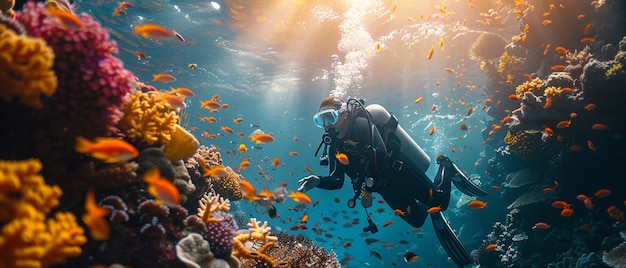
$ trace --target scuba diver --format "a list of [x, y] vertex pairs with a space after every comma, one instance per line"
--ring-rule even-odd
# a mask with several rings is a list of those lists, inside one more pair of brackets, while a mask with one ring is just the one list
[[[371, 192], [378, 192], [386, 202], [404, 221], [417, 228], [423, 225], [426, 217], [430, 214], [437, 236], [445, 250], [453, 261], [461, 267], [471, 263], [472, 259], [453, 231], [442, 213], [447, 209], [450, 200], [451, 182], [464, 193], [473, 196], [484, 196], [489, 194], [473, 184], [449, 158], [440, 155], [437, 159], [439, 167], [433, 183], [425, 173], [430, 164], [430, 159], [420, 146], [398, 124], [397, 118], [381, 106], [376, 104], [365, 106], [363, 100], [351, 99], [346, 103], [332, 97], [322, 99], [319, 112], [313, 118], [316, 126], [326, 129], [315, 156], [323, 145], [324, 149], [319, 163], [330, 168], [329, 176], [310, 175], [299, 180], [300, 186], [298, 191], [305, 192], [317, 187], [322, 189], [333, 190], [342, 188], [346, 174], [350, 177], [354, 192], [354, 197], [348, 201], [348, 207], [353, 208], [358, 198], [362, 195], [361, 202], [367, 212], [367, 208], [371, 206]], [[377, 227], [366, 212], [369, 226], [363, 229], [364, 232], [378, 232]]]

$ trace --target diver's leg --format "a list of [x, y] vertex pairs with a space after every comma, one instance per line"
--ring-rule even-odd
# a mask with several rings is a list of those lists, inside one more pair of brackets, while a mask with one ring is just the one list
[[399, 215], [401, 218], [412, 226], [418, 228], [423, 225], [428, 214], [426, 211], [427, 207], [423, 204], [416, 202], [414, 197], [409, 189], [405, 186], [401, 187], [397, 184], [387, 184], [383, 189], [378, 191], [378, 192], [390, 207], [392, 209], [397, 209], [403, 212], [403, 215]]
[[[439, 171], [437, 175], [438, 177], [440, 174], [444, 184], [450, 182], [447, 180], [451, 180], [460, 191], [468, 195], [473, 196], [486, 196], [490, 194], [480, 188], [469, 179], [450, 159], [444, 156], [440, 155], [437, 159], [437, 163], [439, 164]], [[439, 184], [436, 177], [435, 184]]]

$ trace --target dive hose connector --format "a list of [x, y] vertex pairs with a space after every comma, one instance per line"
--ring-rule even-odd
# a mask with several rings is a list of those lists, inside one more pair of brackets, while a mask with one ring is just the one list
[[319, 162], [321, 166], [328, 166], [329, 164], [328, 155], [324, 153], [320, 158], [320, 162]]
[[361, 193], [361, 191], [359, 190], [355, 190], [355, 194], [354, 197], [348, 200], [347, 205], [350, 208], [354, 208], [356, 205], [356, 200], [360, 197]]

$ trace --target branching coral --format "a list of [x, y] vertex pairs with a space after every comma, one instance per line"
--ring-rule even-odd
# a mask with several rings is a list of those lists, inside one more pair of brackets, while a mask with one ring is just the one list
[[522, 74], [523, 70], [523, 64], [525, 63], [525, 59], [505, 52], [501, 55], [497, 69], [497, 70], [501, 78], [508, 86], [512, 86], [520, 83], [524, 78]]
[[196, 158], [201, 157], [205, 160], [206, 164], [207, 165], [201, 168], [205, 169], [209, 169], [214, 166], [218, 165], [222, 165], [222, 160], [220, 152], [218, 152], [216, 147], [212, 146], [213, 147], [208, 147], [203, 145], [198, 148], [198, 149], [195, 156]]
[[131, 102], [124, 105], [122, 109], [124, 116], [119, 124], [120, 129], [131, 139], [150, 145], [162, 145], [171, 140], [171, 136], [179, 119], [175, 108], [162, 98], [160, 94], [136, 92], [131, 95]]
[[518, 155], [524, 160], [530, 160], [540, 158], [542, 153], [541, 142], [541, 137], [542, 133], [538, 130], [521, 130], [514, 134], [513, 135], [509, 129], [506, 136], [505, 135], [504, 141], [508, 146], [511, 151]]
[[201, 198], [199, 202], [199, 206], [197, 215], [206, 223], [215, 222], [221, 221], [221, 219], [212, 217], [211, 214], [217, 211], [224, 211], [228, 212], [230, 209], [230, 200], [222, 198], [219, 194], [207, 193]]
[[244, 246], [245, 241], [256, 240], [265, 243], [273, 242], [279, 239], [275, 236], [271, 236], [270, 233], [271, 227], [269, 227], [266, 220], [261, 226], [255, 218], [251, 218], [249, 223], [247, 225], [249, 228], [248, 232], [239, 231], [234, 239], [233, 250], [233, 255], [238, 258], [257, 259], [274, 266], [277, 266], [282, 263], [277, 261], [271, 257], [259, 251], [252, 251]]
[[578, 65], [583, 66], [591, 59], [592, 55], [590, 52], [590, 47], [586, 45], [584, 49], [580, 51], [576, 50], [572, 52], [567, 52], [565, 56], [566, 58], [565, 60], [568, 65], [576, 66]]
[[82, 245], [86, 243], [84, 231], [77, 223], [74, 215], [68, 212], [56, 212], [53, 218], [46, 219], [46, 214], [59, 204], [58, 198], [63, 194], [59, 187], [45, 184], [43, 177], [38, 174], [42, 166], [40, 160], [33, 159], [22, 161], [0, 161], [0, 205], [3, 209], [0, 215], [0, 221], [5, 222], [0, 231], [0, 267], [41, 267], [60, 262], [66, 258], [80, 255]]
[[538, 92], [543, 86], [543, 81], [539, 78], [534, 78], [533, 80], [529, 81], [527, 81], [517, 86], [515, 92], [516, 95], [521, 98], [524, 93], [527, 92], [531, 92], [535, 94], [535, 95], [539, 95]]
[[90, 16], [86, 14], [77, 15], [81, 26], [75, 29], [66, 26], [62, 23], [58, 23], [55, 17], [48, 13], [44, 4], [29, 0], [18, 13], [17, 17], [27, 30], [28, 35], [43, 38], [54, 51], [55, 56], [54, 70], [58, 78], [58, 87], [56, 93], [48, 100], [44, 101], [44, 108], [57, 135], [73, 139], [78, 135], [91, 139], [102, 136], [107, 136], [115, 132], [115, 127], [121, 116], [120, 109], [123, 103], [128, 102], [128, 96], [134, 85], [134, 75], [123, 67], [122, 61], [111, 55], [118, 53], [117, 43], [109, 40], [109, 32]]
[[11, 102], [15, 96], [23, 103], [29, 107], [41, 109], [43, 106], [40, 98], [42, 94], [49, 97], [53, 95], [57, 88], [57, 77], [52, 69], [54, 61], [54, 54], [51, 48], [46, 45], [45, 41], [40, 38], [32, 38], [18, 35], [4, 25], [0, 23], [0, 82], [3, 86], [0, 90], [0, 97], [7, 102]]
[[[323, 247], [319, 247], [311, 240], [301, 234], [297, 236], [285, 233], [279, 233], [276, 235], [278, 239], [275, 243], [267, 243], [257, 250], [262, 253], [271, 257], [276, 260], [280, 260], [278, 264], [288, 264], [289, 267], [324, 267], [333, 268], [341, 266], [334, 252], [327, 252]], [[253, 259], [244, 259], [242, 262], [242, 267], [258, 267], [263, 264]]]
[[606, 71], [606, 75], [607, 79], [611, 79], [617, 77], [619, 74], [624, 72], [623, 66], [622, 63], [616, 63], [612, 64], [610, 69]]

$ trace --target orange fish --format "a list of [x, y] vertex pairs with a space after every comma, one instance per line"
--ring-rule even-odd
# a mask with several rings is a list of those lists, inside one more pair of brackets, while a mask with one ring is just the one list
[[585, 18], [585, 14], [584, 14], [580, 13], [582, 14], [577, 15], [577, 19], [580, 20], [584, 19]]
[[349, 160], [347, 155], [344, 153], [336, 152], [335, 157], [340, 163], [344, 165], [348, 165], [349, 164]]
[[261, 132], [261, 133], [254, 134], [250, 137], [253, 142], [256, 142], [256, 144], [263, 144], [274, 141], [274, 137], [272, 135], [264, 133]]
[[508, 115], [504, 117], [501, 121], [501, 125], [505, 125], [511, 118], [510, 115]]
[[570, 51], [565, 48], [560, 46], [558, 47], [556, 47], [555, 50], [556, 51], [563, 54], [566, 54]]
[[245, 169], [250, 166], [251, 162], [245, 159], [241, 161], [239, 167], [239, 169]]
[[435, 131], [435, 127], [433, 125], [432, 127], [429, 131], [429, 135], [433, 135]]
[[416, 262], [419, 258], [419, 256], [414, 253], [410, 251], [407, 251], [404, 256], [404, 258], [405, 262], [412, 263]]
[[569, 148], [569, 150], [577, 152], [582, 151], [583, 148], [581, 146], [574, 144], [570, 146], [569, 146], [568, 150]]
[[596, 106], [595, 104], [591, 103], [588, 104], [583, 108], [588, 111], [589, 111], [593, 110]]
[[278, 167], [280, 163], [280, 159], [278, 157], [274, 157], [272, 164], [272, 166], [277, 167]]
[[469, 108], [467, 112], [467, 116], [468, 116], [476, 109], [474, 108]]
[[169, 207], [177, 207], [180, 203], [180, 195], [178, 190], [176, 186], [171, 182], [165, 178], [162, 177], [158, 168], [155, 167], [144, 173], [143, 178], [144, 182], [148, 184], [147, 188], [147, 192], [151, 194], [157, 201], [157, 204], [164, 204]]
[[94, 142], [92, 142], [85, 138], [78, 136], [77, 139], [75, 149], [78, 153], [87, 154], [94, 158], [105, 161], [107, 163], [114, 163], [125, 162], [137, 157], [139, 154], [138, 150], [131, 144], [123, 140], [116, 138], [96, 138]]
[[216, 110], [220, 109], [222, 105], [216, 100], [212, 99], [211, 100], [201, 101], [201, 108], [206, 108], [214, 110]]
[[590, 127], [594, 130], [603, 130], [607, 129], [606, 125], [599, 123], [597, 123], [591, 126], [593, 127]]
[[426, 211], [429, 213], [435, 213], [441, 211], [441, 207], [439, 206], [433, 206], [435, 207], [431, 207]]
[[224, 177], [229, 174], [228, 173], [226, 169], [222, 166], [214, 166], [214, 167], [207, 170], [205, 172], [203, 175], [203, 177]]
[[543, 192], [546, 193], [554, 193], [557, 191], [553, 188], [551, 187], [547, 187], [543, 189]]
[[[77, 16], [70, 12], [60, 9], [54, 8], [50, 8], [49, 6], [48, 11], [50, 15], [52, 15], [57, 23], [64, 26], [66, 28], [70, 29], [75, 30], [79, 29], [82, 25], [81, 21], [80, 20]], [[48, 5], [51, 6], [53, 5]]]
[[158, 81], [164, 83], [168, 83], [176, 81], [176, 79], [173, 75], [164, 73], [160, 73], [158, 74], [154, 74], [153, 77], [153, 81]]
[[181, 109], [186, 107], [186, 105], [183, 99], [179, 97], [172, 95], [168, 95], [166, 94], [161, 97], [167, 102], [167, 103], [177, 108], [179, 108]]
[[546, 136], [550, 137], [554, 135], [554, 131], [550, 128], [549, 127], [545, 127], [543, 131], [545, 135], [548, 135]]
[[140, 59], [145, 58], [148, 56], [143, 52], [139, 51], [136, 51], [135, 54], [136, 55], [138, 60], [142, 60]]
[[565, 217], [569, 217], [569, 216], [573, 215], [574, 211], [573, 209], [569, 208], [565, 208], [561, 211], [560, 215]]
[[376, 52], [380, 52], [381, 50], [381, 46], [378, 42], [378, 44], [376, 44], [375, 50]]
[[226, 126], [222, 126], [221, 129], [223, 131], [230, 134], [234, 134], [234, 130], [233, 132], [232, 128]]
[[175, 88], [172, 87], [170, 91], [170, 92], [180, 96], [188, 97], [192, 97], [195, 96], [195, 93], [191, 90], [188, 88], [183, 87]]
[[608, 213], [610, 217], [616, 220], [623, 220], [624, 218], [624, 213], [615, 206], [613, 206], [615, 205], [611, 206], [607, 209], [607, 213]]
[[556, 126], [556, 128], [567, 128], [571, 125], [571, 121], [569, 120], [565, 120], [558, 122]]
[[401, 216], [404, 216], [406, 212], [403, 211], [399, 209], [395, 209], [393, 210], [394, 214]]
[[572, 205], [565, 202], [566, 201], [562, 201], [556, 200], [558, 201], [555, 201], [551, 204], [552, 206], [553, 207], [561, 209], [568, 208]]
[[551, 65], [551, 70], [554, 71], [562, 71], [566, 69], [568, 67], [564, 65], [553, 65], [552, 67]]
[[89, 231], [93, 239], [99, 241], [108, 239], [110, 235], [110, 229], [107, 221], [105, 217], [110, 213], [110, 209], [108, 208], [98, 206], [98, 205], [95, 199], [95, 194], [93, 190], [89, 190], [87, 194], [84, 207], [85, 207], [85, 214], [83, 214], [82, 219]]
[[242, 144], [239, 145], [238, 148], [239, 153], [243, 154], [244, 153], [248, 150], [247, 149], [246, 145], [242, 143]]
[[497, 248], [497, 244], [491, 244], [487, 245], [484, 249], [484, 251], [492, 251], [496, 249]]
[[482, 209], [487, 207], [487, 203], [479, 200], [472, 200], [468, 205], [468, 207], [475, 209]]
[[542, 222], [538, 222], [531, 228], [534, 229], [538, 229], [536, 228], [543, 229], [549, 229], [550, 227], [550, 225], [546, 223]]
[[588, 147], [592, 152], [596, 152], [598, 148], [597, 148], [593, 142], [594, 141], [588, 140], [587, 143]]
[[150, 39], [167, 39], [171, 38], [175, 36], [173, 31], [163, 26], [156, 24], [142, 24], [140, 25], [136, 25], [134, 29], [134, 34], [138, 34], [145, 38]]
[[290, 189], [290, 194], [289, 192], [288, 197], [293, 199], [296, 202], [301, 203], [299, 204], [305, 203], [312, 204], [312, 201], [310, 197], [304, 193], [300, 192], [295, 192], [291, 190]]
[[420, 96], [416, 98], [414, 102], [416, 103], [416, 104], [421, 102], [423, 98], [423, 96]]
[[591, 28], [591, 24], [587, 24], [584, 29], [583, 32], [586, 36]]
[[584, 37], [586, 38], [582, 38], [580, 41], [580, 43], [585, 44], [593, 43], [595, 42], [594, 38], [588, 37]]
[[309, 167], [305, 166], [304, 168], [305, 172], [309, 173], [313, 173], [313, 170]]
[[547, 25], [552, 23], [552, 21], [548, 19], [542, 21], [542, 25]]
[[290, 156], [298, 156], [299, 154], [299, 153], [295, 151], [292, 151], [287, 154]]
[[240, 117], [238, 118], [233, 119], [233, 122], [236, 124], [238, 124], [242, 122], [243, 120], [244, 119]]
[[389, 220], [389, 221], [384, 222], [382, 226], [384, 227], [388, 227], [390, 225], [394, 222], [393, 220]]
[[597, 191], [594, 194], [594, 196], [599, 197], [604, 197], [609, 196], [612, 192], [610, 190], [606, 189], [601, 189]]
[[432, 46], [428, 52], [427, 57], [427, 58], [429, 61], [432, 57], [434, 52], [434, 46]]

